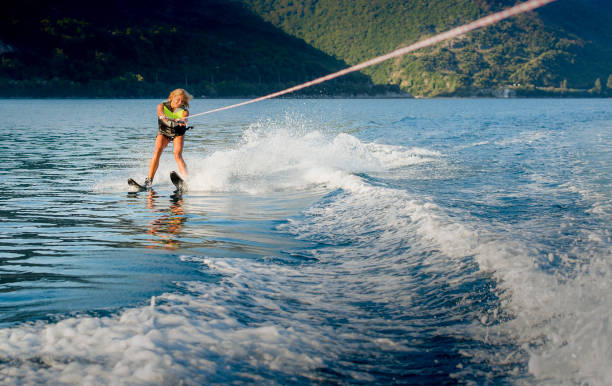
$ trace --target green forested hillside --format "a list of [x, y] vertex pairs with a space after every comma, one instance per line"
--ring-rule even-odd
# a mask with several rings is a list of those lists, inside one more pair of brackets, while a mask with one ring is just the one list
[[[156, 0], [134, 0], [127, 2], [116, 0], [82, 2], [74, 0], [57, 0], [52, 2], [37, 0], [24, 0], [7, 4], [0, 15], [0, 97], [31, 96], [164, 96], [173, 88], [184, 87], [197, 96], [236, 96], [259, 95], [274, 91], [344, 68], [346, 64], [265, 22], [239, 1], [217, 0], [188, 0], [173, 3]], [[394, 87], [373, 86], [369, 78], [361, 74], [356, 74], [304, 92], [316, 95], [339, 94], [343, 95], [372, 94], [389, 91]]]
[[[612, 6], [609, 0], [560, 0], [535, 12], [531, 12], [449, 42], [364, 70], [377, 84], [395, 84], [417, 96], [456, 95], [483, 95], [494, 94], [506, 88], [520, 95], [559, 95], [594, 96], [612, 94]], [[317, 48], [350, 64], [355, 64], [515, 4], [508, 0], [244, 0], [252, 9], [266, 20]]]
[[[82, 2], [75, 0], [23, 0], [7, 4], [0, 15], [0, 96], [162, 96], [175, 87], [185, 87], [197, 96], [244, 96], [261, 95], [309, 80], [390, 51], [512, 5], [515, 0], [188, 0], [172, 3], [155, 0], [114, 0]], [[417, 96], [490, 95], [504, 90], [521, 95], [612, 96], [612, 7], [609, 0], [560, 0], [541, 9], [472, 33], [467, 36], [429, 48], [304, 91], [311, 95], [370, 95], [404, 90]]]

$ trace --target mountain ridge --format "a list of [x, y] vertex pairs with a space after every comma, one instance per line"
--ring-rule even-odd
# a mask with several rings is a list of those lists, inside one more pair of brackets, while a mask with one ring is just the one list
[[[417, 96], [452, 96], [491, 95], [506, 88], [519, 95], [598, 96], [610, 94], [612, 85], [612, 9], [606, 0], [560, 0], [535, 11], [502, 21], [490, 27], [475, 31], [459, 39], [454, 39], [363, 71], [379, 84], [394, 84]], [[351, 65], [388, 52], [445, 31], [520, 2], [509, 0], [422, 0], [407, 1], [380, 0], [244, 0], [252, 10], [287, 33], [302, 39], [314, 47]]]
[[[153, 97], [165, 96], [172, 88], [183, 87], [199, 97], [255, 96], [283, 89], [346, 67], [345, 63], [309, 46], [300, 39], [288, 35], [263, 20], [237, 1], [209, 0], [188, 0], [175, 7], [158, 0], [124, 2], [113, 0], [85, 4], [74, 0], [58, 0], [51, 4], [38, 0], [23, 0], [22, 4], [10, 7], [0, 15], [0, 97]], [[401, 94], [395, 86], [375, 86], [363, 73], [354, 75], [303, 91], [301, 96]], [[24, 7], [32, 12], [23, 12]]]
[[[198, 96], [218, 97], [263, 95], [319, 77], [407, 45], [515, 4], [512, 0], [186, 0], [171, 6], [159, 0], [122, 2], [117, 0], [84, 4], [75, 0], [57, 0], [52, 4], [39, 0], [24, 0], [18, 5], [9, 5], [0, 16], [0, 96], [91, 97], [137, 97], [162, 96], [170, 89], [183, 86]], [[538, 10], [404, 56], [308, 89], [292, 96], [333, 96], [414, 95], [418, 97], [453, 96], [610, 96], [612, 91], [612, 8], [604, 0], [560, 0]]]

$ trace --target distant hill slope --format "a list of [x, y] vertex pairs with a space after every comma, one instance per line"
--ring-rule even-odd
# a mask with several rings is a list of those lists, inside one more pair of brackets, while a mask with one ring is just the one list
[[[179, 2], [152, 0], [121, 1], [117, 0], [95, 1], [58, 0], [54, 1], [23, 0], [5, 5], [0, 15], [0, 96], [93, 96], [106, 97], [129, 96], [164, 96], [174, 87], [184, 87], [197, 96], [235, 96], [262, 95], [344, 68], [346, 64], [265, 22], [239, 1], [225, 0], [186, 0]], [[348, 95], [386, 92], [394, 88], [374, 86], [367, 76], [356, 74], [349, 77], [304, 91], [313, 95], [330, 94]]]
[[[587, 96], [612, 95], [612, 3], [608, 0], [561, 0], [536, 11], [513, 18], [455, 40], [364, 70], [377, 84], [396, 84], [416, 96], [457, 95], [489, 95], [505, 88], [520, 95], [564, 95]], [[407, 45], [517, 3], [506, 0], [244, 0], [252, 9], [266, 20], [319, 49], [349, 64], [353, 64]]]

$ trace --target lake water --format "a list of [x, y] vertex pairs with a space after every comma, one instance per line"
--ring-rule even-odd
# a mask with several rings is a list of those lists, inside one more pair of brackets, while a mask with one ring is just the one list
[[[272, 100], [191, 120], [195, 128], [187, 133], [184, 156], [190, 172], [188, 192], [176, 194], [168, 176], [176, 167], [170, 146], [164, 154], [151, 192], [130, 192], [126, 178], [144, 180], [156, 133], [155, 100], [3, 100], [0, 184], [0, 383], [72, 384], [343, 383], [447, 383], [604, 384], [612, 378], [612, 103], [608, 100]], [[236, 102], [228, 100], [194, 100], [192, 114]]]

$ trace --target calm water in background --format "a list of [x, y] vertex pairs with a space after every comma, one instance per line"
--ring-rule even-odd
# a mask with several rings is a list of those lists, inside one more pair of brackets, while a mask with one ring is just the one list
[[[608, 100], [274, 100], [194, 119], [186, 140], [185, 157], [190, 170], [189, 191], [176, 195], [167, 174], [176, 167], [169, 148], [164, 155], [151, 192], [130, 192], [125, 179], [145, 177], [156, 131], [155, 100], [4, 100], [1, 107], [3, 136], [0, 152], [0, 382], [189, 384], [222, 383], [414, 383], [495, 382], [555, 384], [559, 382], [601, 384], [612, 378], [612, 331], [608, 321], [612, 315], [612, 103]], [[193, 114], [233, 102], [224, 100], [194, 100], [191, 110]]]

